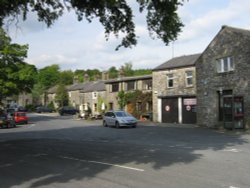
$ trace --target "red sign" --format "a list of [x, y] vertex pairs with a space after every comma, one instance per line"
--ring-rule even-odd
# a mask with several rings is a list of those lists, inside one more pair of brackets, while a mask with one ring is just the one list
[[185, 105], [196, 105], [197, 103], [197, 102], [196, 98], [186, 98], [186, 100], [185, 98], [183, 102], [184, 104]]
[[165, 109], [167, 112], [170, 111], [170, 107], [171, 106], [167, 105], [166, 104]]

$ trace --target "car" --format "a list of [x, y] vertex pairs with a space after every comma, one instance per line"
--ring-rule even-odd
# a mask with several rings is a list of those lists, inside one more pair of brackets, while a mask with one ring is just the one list
[[13, 117], [9, 114], [2, 112], [0, 112], [0, 127], [2, 128], [6, 127], [7, 128], [12, 127], [16, 127], [15, 121], [14, 121]]
[[28, 117], [27, 117], [25, 112], [14, 112], [13, 114], [13, 118], [16, 124], [28, 124]]
[[104, 127], [111, 126], [115, 126], [116, 128], [125, 127], [134, 127], [134, 129], [137, 125], [137, 119], [130, 114], [124, 111], [107, 111], [103, 116], [103, 125]]
[[64, 106], [60, 108], [59, 107], [58, 113], [62, 116], [66, 114], [71, 115], [75, 115], [75, 114], [79, 113], [79, 109], [78, 111], [76, 108], [69, 106]]
[[45, 112], [52, 113], [53, 110], [50, 108], [46, 106], [40, 106], [36, 108], [36, 112], [39, 113], [45, 113], [43, 112], [47, 113]]

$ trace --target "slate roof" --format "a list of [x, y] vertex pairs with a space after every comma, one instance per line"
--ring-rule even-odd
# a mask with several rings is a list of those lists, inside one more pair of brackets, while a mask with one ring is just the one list
[[85, 87], [79, 92], [84, 93], [96, 91], [104, 91], [106, 90], [105, 86], [105, 82], [103, 81], [96, 81], [94, 82], [88, 82], [91, 83], [85, 86], [87, 87]]
[[226, 29], [227, 30], [234, 32], [244, 34], [242, 35], [250, 36], [250, 30], [239, 28], [229, 26], [225, 25], [223, 25], [221, 29], [222, 30]]
[[195, 54], [191, 55], [186, 55], [178, 57], [173, 58], [160, 65], [153, 69], [153, 71], [163, 70], [177, 68], [185, 67], [190, 66], [194, 66], [196, 61], [201, 54]]
[[144, 75], [142, 76], [125, 77], [119, 78], [107, 80], [105, 82], [106, 84], [118, 82], [128, 81], [139, 80], [152, 79], [152, 75]]

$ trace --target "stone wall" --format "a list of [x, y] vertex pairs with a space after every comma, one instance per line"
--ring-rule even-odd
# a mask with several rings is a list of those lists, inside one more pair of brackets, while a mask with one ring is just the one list
[[[168, 70], [154, 71], [153, 74], [153, 89], [152, 93], [153, 97], [153, 121], [157, 121], [158, 119], [158, 113], [159, 115], [157, 104], [158, 106], [158, 104], [157, 100], [159, 96], [173, 96], [192, 95], [196, 95], [196, 78], [195, 67], [193, 66], [191, 67], [185, 67]], [[186, 83], [186, 71], [193, 71], [193, 86], [187, 86]], [[173, 73], [174, 77], [174, 87], [172, 88], [167, 88], [167, 74], [171, 74], [169, 73]]]
[[[219, 111], [219, 107], [218, 96], [220, 90], [232, 90], [234, 96], [244, 96], [245, 125], [249, 127], [250, 119], [250, 75], [250, 32], [247, 34], [243, 32], [232, 30], [229, 28], [223, 28], [215, 38], [210, 44], [199, 59], [196, 64], [197, 80], [197, 124], [209, 127], [215, 127], [221, 124], [218, 117]], [[227, 56], [233, 57], [234, 65], [234, 70], [230, 72], [224, 73], [217, 73], [216, 60]]]

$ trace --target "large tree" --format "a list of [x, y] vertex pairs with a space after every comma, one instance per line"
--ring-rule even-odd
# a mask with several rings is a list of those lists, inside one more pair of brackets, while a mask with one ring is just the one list
[[26, 45], [20, 45], [15, 43], [11, 43], [11, 40], [1, 28], [0, 29], [0, 102], [4, 97], [8, 96], [22, 92], [30, 92], [33, 85], [35, 81], [34, 78], [36, 74], [36, 70], [35, 66], [25, 63], [24, 60], [26, 58], [27, 54], [28, 46]]
[[[131, 5], [125, 0], [0, 0], [0, 26], [2, 26], [6, 17], [9, 20], [18, 20], [20, 15], [23, 20], [26, 20], [27, 14], [29, 12], [37, 12], [38, 20], [46, 23], [49, 28], [66, 10], [73, 10], [76, 14], [79, 21], [80, 21], [84, 18], [91, 22], [93, 19], [98, 18], [100, 22], [104, 27], [107, 39], [111, 33], [115, 34], [117, 37], [120, 32], [124, 33], [121, 43], [117, 48], [117, 50], [120, 46], [129, 47], [136, 44], [135, 26], [133, 18], [134, 17]], [[185, 0], [136, 0], [140, 12], [146, 11], [146, 19], [150, 35], [162, 39], [167, 46], [172, 41], [176, 39], [183, 25], [177, 13], [178, 6], [179, 8]]]

